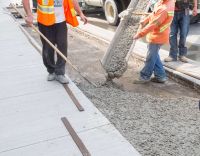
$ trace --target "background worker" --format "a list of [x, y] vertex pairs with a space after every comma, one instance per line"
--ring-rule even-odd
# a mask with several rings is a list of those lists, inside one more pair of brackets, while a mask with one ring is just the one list
[[[164, 83], [167, 79], [166, 74], [164, 69], [158, 52], [159, 52], [161, 46], [169, 42], [169, 28], [173, 18], [175, 2], [174, 0], [160, 0], [155, 6], [153, 12], [141, 22], [141, 27], [142, 29], [132, 38], [134, 39], [138, 39], [146, 35], [147, 33], [147, 42], [149, 42], [148, 47], [147, 57], [146, 60], [145, 65], [141, 71], [140, 73], [140, 77], [139, 79], [134, 81], [134, 83], [146, 83], [150, 81], [151, 80], [155, 82], [162, 83]], [[154, 78], [151, 79], [151, 77], [154, 72]]]
[[[75, 9], [74, 14], [75, 10], [86, 25], [87, 19], [82, 12], [80, 8], [77, 0], [72, 0], [72, 1], [74, 8], [70, 8], [67, 4], [68, 0], [37, 0], [37, 15], [38, 25], [39, 29], [43, 35], [47, 37], [52, 44], [56, 45], [59, 50], [66, 56], [67, 56], [67, 31], [66, 20], [71, 20], [71, 17], [70, 19], [66, 19], [66, 15], [67, 11]], [[61, 83], [69, 83], [69, 81], [65, 76], [65, 64], [66, 64], [65, 60], [58, 55], [57, 56], [57, 60], [55, 63], [54, 53], [54, 49], [42, 38], [41, 37], [42, 45], [42, 52], [43, 62], [46, 67], [49, 74], [47, 78], [48, 81], [52, 81], [56, 79], [58, 81]], [[26, 21], [29, 25], [33, 25], [33, 16], [31, 12], [29, 0], [22, 0], [24, 8], [27, 14]]]
[[[170, 49], [169, 56], [163, 60], [166, 62], [177, 61], [177, 55], [179, 54], [178, 58], [179, 58], [180, 61], [187, 63], [188, 61], [186, 57], [187, 53], [186, 40], [187, 34], [188, 36], [190, 22], [189, 7], [189, 0], [176, 0], [175, 7], [175, 11], [173, 20], [171, 25], [170, 40]], [[198, 15], [197, 14], [197, 0], [194, 0], [193, 15], [194, 16]], [[178, 33], [180, 30], [180, 37], [179, 44], [178, 46], [177, 39]]]
[[35, 13], [37, 12], [37, 0], [32, 0], [33, 6], [32, 10], [34, 14]]

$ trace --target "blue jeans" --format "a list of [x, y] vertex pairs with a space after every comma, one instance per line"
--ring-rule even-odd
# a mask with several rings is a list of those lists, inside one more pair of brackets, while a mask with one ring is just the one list
[[[179, 53], [179, 56], [186, 56], [187, 52], [186, 42], [186, 38], [188, 34], [189, 30], [190, 18], [189, 14], [185, 14], [185, 11], [181, 11], [179, 12], [175, 11], [174, 17], [171, 25], [170, 40], [169, 38], [170, 44], [170, 51], [169, 56], [170, 56], [175, 60], [177, 60], [177, 56]], [[178, 40], [177, 38], [179, 30], [180, 32], [180, 36], [179, 45], [177, 44]]]
[[166, 75], [165, 70], [160, 59], [159, 52], [161, 45], [162, 44], [157, 44], [149, 43], [148, 48], [147, 56], [146, 60], [145, 65], [141, 71], [140, 74], [140, 78], [146, 80], [150, 80], [150, 78], [154, 71], [154, 76], [159, 79], [166, 79]]

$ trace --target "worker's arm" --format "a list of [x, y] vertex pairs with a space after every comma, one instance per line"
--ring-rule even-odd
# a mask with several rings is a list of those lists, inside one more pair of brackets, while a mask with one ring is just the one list
[[155, 29], [159, 27], [166, 19], [168, 15], [166, 11], [164, 10], [158, 10], [154, 16], [153, 14], [153, 21], [151, 22], [147, 25], [134, 36], [134, 39], [136, 39], [140, 38], [144, 36]]
[[31, 26], [33, 23], [33, 16], [31, 11], [30, 4], [29, 0], [22, 0], [23, 6], [25, 11], [27, 15], [26, 19], [25, 20], [27, 24]]
[[84, 22], [85, 25], [88, 21], [86, 17], [81, 10], [80, 6], [79, 5], [77, 0], [73, 0], [74, 8], [80, 17], [83, 22]]
[[149, 14], [146, 18], [145, 18], [140, 22], [141, 28], [145, 27], [149, 22], [150, 16]]
[[194, 2], [193, 15], [194, 16], [198, 15], [197, 14], [197, 0], [192, 1]]

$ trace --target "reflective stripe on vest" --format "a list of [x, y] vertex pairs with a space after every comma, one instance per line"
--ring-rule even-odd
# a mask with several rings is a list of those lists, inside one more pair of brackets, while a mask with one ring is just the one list
[[74, 27], [78, 26], [79, 24], [77, 19], [75, 10], [74, 9], [73, 1], [71, 0], [64, 0], [64, 5], [65, 15], [67, 23], [73, 26]]
[[43, 6], [38, 4], [38, 5], [37, 9], [41, 12], [45, 14], [54, 14], [54, 6]]
[[[170, 25], [171, 23], [172, 22], [168, 23], [162, 27], [160, 28], [160, 32], [161, 32], [165, 31]], [[174, 11], [168, 11], [168, 16], [174, 16]]]
[[[38, 15], [37, 18], [38, 22], [46, 26], [49, 26], [55, 24], [55, 17], [54, 4], [54, 0], [37, 0], [38, 4], [38, 8], [37, 11]], [[66, 22], [70, 24], [75, 27], [76, 26], [78, 26], [78, 21], [76, 17], [76, 14], [74, 9], [73, 2], [72, 0], [63, 0], [64, 12], [65, 14]]]
[[168, 14], [168, 16], [174, 16], [174, 11], [169, 11]]
[[160, 28], [160, 33], [161, 33], [167, 29], [170, 25], [172, 23], [169, 23]]
[[73, 8], [71, 8], [71, 13], [74, 18], [76, 15], [75, 9]]

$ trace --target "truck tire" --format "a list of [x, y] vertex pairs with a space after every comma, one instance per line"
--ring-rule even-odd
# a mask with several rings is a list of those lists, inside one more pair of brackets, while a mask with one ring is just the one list
[[112, 25], [117, 26], [115, 25], [119, 24], [119, 20], [120, 20], [118, 16], [119, 10], [118, 4], [113, 0], [106, 0], [104, 4], [104, 10], [106, 19], [110, 25]]

